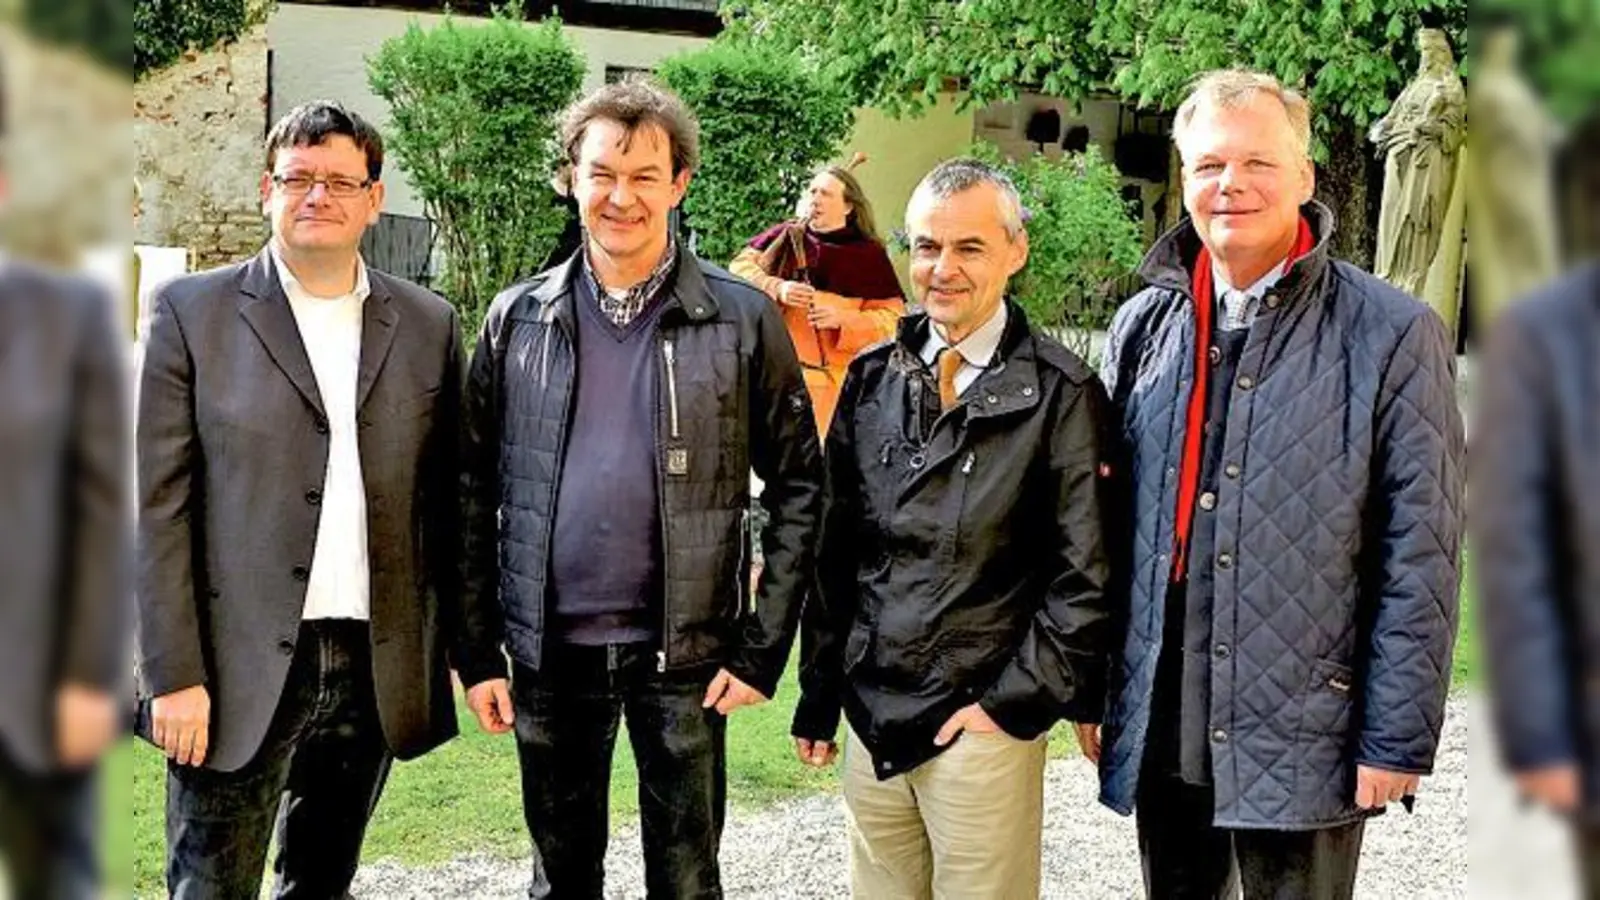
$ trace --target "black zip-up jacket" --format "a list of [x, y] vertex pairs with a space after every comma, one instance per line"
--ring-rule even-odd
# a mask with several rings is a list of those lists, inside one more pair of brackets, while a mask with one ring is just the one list
[[[660, 365], [656, 432], [664, 581], [659, 668], [666, 672], [718, 664], [770, 698], [781, 675], [796, 630], [801, 597], [809, 585], [822, 478], [820, 447], [799, 362], [779, 312], [752, 286], [682, 250], [656, 328]], [[582, 277], [582, 262], [576, 257], [496, 296], [483, 326], [470, 369], [464, 404], [464, 615], [473, 653], [460, 674], [466, 685], [505, 675], [501, 641], [515, 660], [538, 670], [546, 645], [552, 527], [563, 468], [585, 463], [565, 455], [575, 384], [573, 277]], [[771, 518], [761, 538], [766, 562], [754, 599], [748, 591], [750, 478], [752, 467], [766, 484], [760, 500]]]
[[1106, 519], [1112, 508], [1109, 401], [1097, 377], [1077, 356], [1033, 330], [1013, 303], [995, 360], [923, 437], [918, 434], [918, 405], [939, 405], [936, 379], [917, 354], [931, 327], [925, 314], [905, 318], [898, 339], [864, 351], [851, 365], [827, 442], [828, 481], [818, 568], [819, 594], [807, 601], [802, 638], [801, 700], [792, 727], [796, 737], [833, 741], [841, 709], [872, 755], [878, 778], [890, 778], [937, 756], [934, 736], [957, 709], [976, 701], [1006, 733], [1031, 740], [1062, 718], [1097, 723], [1101, 714], [1113, 635]]

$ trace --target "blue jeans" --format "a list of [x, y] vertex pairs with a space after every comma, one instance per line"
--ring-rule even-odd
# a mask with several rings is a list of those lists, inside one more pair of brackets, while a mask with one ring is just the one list
[[721, 898], [718, 857], [725, 807], [725, 718], [700, 706], [715, 669], [658, 674], [655, 648], [640, 643], [592, 647], [562, 645], [551, 647], [539, 672], [516, 664], [513, 689], [525, 818], [534, 845], [531, 898], [599, 898], [603, 891], [611, 763], [619, 722], [624, 716], [638, 771], [640, 816], [648, 895], [652, 898]]
[[275, 893], [276, 898], [344, 898], [358, 864], [365, 827], [381, 793], [392, 759], [381, 731], [372, 682], [369, 633], [366, 622], [329, 620], [303, 623], [291, 668], [275, 716], [255, 757], [239, 771], [225, 772], [168, 763], [166, 816], [168, 895], [179, 900], [257, 898], [269, 842], [276, 821], [278, 846]]

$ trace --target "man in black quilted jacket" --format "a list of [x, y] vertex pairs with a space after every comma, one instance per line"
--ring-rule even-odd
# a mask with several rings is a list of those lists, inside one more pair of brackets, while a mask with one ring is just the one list
[[1308, 104], [1269, 76], [1234, 70], [1204, 77], [1176, 114], [1174, 137], [1182, 159], [1186, 220], [1155, 244], [1140, 270], [1149, 285], [1116, 315], [1101, 373], [1121, 420], [1135, 495], [1129, 617], [1103, 729], [1079, 728], [1084, 745], [1101, 766], [1102, 802], [1125, 815], [1136, 808], [1145, 880], [1150, 896], [1345, 897], [1352, 895], [1364, 822], [1373, 813], [1413, 795], [1433, 764], [1445, 706], [1456, 623], [1462, 519], [1463, 435], [1455, 399], [1452, 342], [1442, 322], [1425, 305], [1328, 253], [1333, 214], [1314, 200]]
[[[466, 391], [464, 610], [472, 647], [504, 646], [513, 663], [510, 691], [498, 651], [460, 669], [470, 705], [487, 732], [517, 731], [525, 816], [534, 847], [533, 897], [601, 897], [611, 761], [619, 723], [624, 717], [638, 770], [647, 887], [651, 897], [719, 897], [718, 853], [724, 812], [726, 715], [773, 696], [796, 630], [821, 493], [821, 452], [800, 365], [777, 308], [749, 284], [698, 259], [675, 241], [668, 224], [698, 162], [696, 120], [677, 98], [647, 83], [603, 87], [566, 111], [561, 133], [586, 240], [572, 258], [495, 298], [478, 340]], [[763, 479], [765, 565], [753, 596], [748, 589], [750, 470]]]

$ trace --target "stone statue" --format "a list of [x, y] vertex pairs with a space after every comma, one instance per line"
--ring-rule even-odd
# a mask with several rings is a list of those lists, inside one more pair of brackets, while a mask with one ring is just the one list
[[[1414, 296], [1423, 298], [1429, 273], [1443, 241], [1446, 215], [1456, 183], [1458, 155], [1466, 133], [1466, 96], [1445, 34], [1439, 29], [1423, 28], [1416, 35], [1421, 61], [1417, 76], [1405, 87], [1387, 114], [1373, 125], [1368, 136], [1386, 160], [1374, 273]], [[1437, 310], [1453, 328], [1459, 307], [1459, 287], [1444, 303], [1449, 308]], [[1458, 249], [1461, 238], [1459, 231], [1453, 237]]]
[[1484, 34], [1468, 101], [1472, 124], [1464, 179], [1471, 241], [1468, 257], [1471, 272], [1474, 319], [1478, 326], [1486, 326], [1507, 303], [1546, 283], [1558, 273], [1560, 254], [1552, 169], [1555, 152], [1562, 138], [1562, 131], [1518, 72], [1518, 35], [1513, 29], [1501, 27]]

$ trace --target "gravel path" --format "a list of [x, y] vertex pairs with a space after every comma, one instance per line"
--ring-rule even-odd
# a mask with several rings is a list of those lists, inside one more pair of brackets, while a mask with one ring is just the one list
[[[1468, 730], [1468, 721], [1479, 717], [1476, 702], [1460, 697], [1452, 699], [1435, 775], [1426, 782], [1414, 816], [1396, 811], [1369, 824], [1358, 893], [1362, 897], [1454, 898], [1466, 896]], [[847, 857], [841, 802], [836, 796], [816, 796], [788, 802], [763, 811], [731, 817], [725, 833], [722, 861], [725, 892], [729, 898], [823, 898], [848, 896]], [[1078, 899], [1135, 897], [1142, 894], [1132, 820], [1118, 817], [1095, 802], [1095, 779], [1086, 761], [1074, 758], [1048, 764], [1044, 848], [1044, 897]], [[523, 862], [467, 857], [437, 868], [408, 869], [385, 861], [363, 868], [354, 887], [356, 897], [431, 900], [446, 898], [511, 898], [525, 896], [528, 869]], [[625, 828], [613, 835], [607, 863], [609, 898], [643, 898], [643, 875], [636, 828]], [[1473, 897], [1504, 896], [1475, 891]]]

